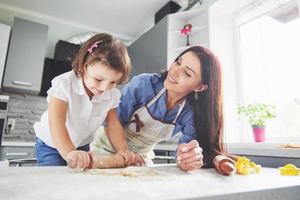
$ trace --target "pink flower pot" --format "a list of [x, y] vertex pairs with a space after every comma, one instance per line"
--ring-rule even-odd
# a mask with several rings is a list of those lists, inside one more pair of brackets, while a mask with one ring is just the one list
[[265, 140], [265, 127], [253, 126], [252, 125], [252, 129], [254, 137], [255, 142], [264, 142]]

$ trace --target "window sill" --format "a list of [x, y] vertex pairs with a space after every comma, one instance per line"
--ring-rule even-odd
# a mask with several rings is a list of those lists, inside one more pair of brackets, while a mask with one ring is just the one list
[[227, 149], [230, 154], [240, 155], [257, 156], [277, 157], [292, 158], [300, 158], [300, 148], [283, 148], [279, 146], [284, 143], [227, 143]]

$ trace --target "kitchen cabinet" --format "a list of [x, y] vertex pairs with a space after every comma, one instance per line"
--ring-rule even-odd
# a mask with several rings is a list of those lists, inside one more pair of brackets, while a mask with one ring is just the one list
[[143, 73], [159, 73], [163, 69], [167, 68], [167, 64], [166, 60], [167, 56], [167, 18], [161, 19], [161, 21], [140, 37], [128, 47], [128, 52], [131, 59], [132, 67], [132, 76], [137, 75]]
[[48, 26], [16, 17], [13, 24], [11, 34], [9, 47], [3, 81], [3, 89], [13, 91], [18, 91], [30, 93], [34, 94], [38, 94], [40, 90], [43, 70], [43, 66], [46, 49], [47, 40]]
[[4, 145], [0, 146], [0, 160], [7, 160], [24, 159], [35, 158], [35, 148], [33, 145], [21, 146], [13, 145], [8, 145], [2, 144]]
[[[8, 26], [4, 24], [0, 24], [0, 85], [2, 82], [3, 73], [4, 69], [6, 60], [8, 46], [10, 35], [10, 30], [11, 30], [10, 26]], [[0, 87], [1, 89], [1, 84]]]

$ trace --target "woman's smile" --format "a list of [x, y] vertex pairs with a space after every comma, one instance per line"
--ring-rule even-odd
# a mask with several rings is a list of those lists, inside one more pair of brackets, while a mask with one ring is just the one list
[[177, 84], [177, 82], [170, 74], [170, 72], [167, 77], [168, 81], [174, 84]]

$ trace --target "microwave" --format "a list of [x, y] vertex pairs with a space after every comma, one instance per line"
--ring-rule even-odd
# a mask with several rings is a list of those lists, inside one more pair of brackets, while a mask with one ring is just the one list
[[0, 95], [0, 147], [2, 143], [3, 136], [5, 132], [7, 117], [8, 108], [9, 96], [7, 95]]

